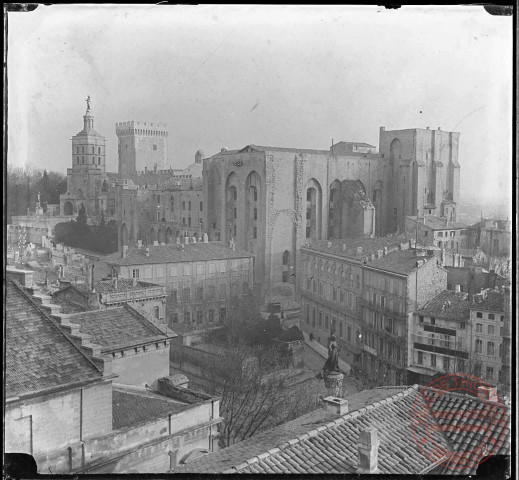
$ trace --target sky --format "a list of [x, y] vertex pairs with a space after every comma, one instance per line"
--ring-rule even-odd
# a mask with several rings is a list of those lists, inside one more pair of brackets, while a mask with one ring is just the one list
[[373, 6], [205, 6], [41, 5], [33, 12], [8, 13], [8, 164], [16, 166], [30, 165], [64, 173], [71, 165], [71, 137], [82, 129], [87, 95], [91, 97], [96, 130], [107, 138], [107, 171], [117, 171], [117, 140], [114, 123], [131, 120], [168, 123], [168, 165], [180, 169], [194, 162], [195, 151], [202, 149], [208, 158], [223, 148], [241, 148], [249, 144], [327, 150], [333, 141], [367, 142], [378, 147], [380, 125], [387, 130], [430, 127], [460, 132], [461, 200], [510, 204], [512, 181], [512, 17], [491, 16], [481, 7], [403, 7], [395, 11]]

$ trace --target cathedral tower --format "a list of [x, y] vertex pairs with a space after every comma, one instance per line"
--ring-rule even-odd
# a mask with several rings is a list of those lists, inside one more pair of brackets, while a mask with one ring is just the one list
[[72, 138], [72, 168], [67, 169], [67, 192], [60, 196], [60, 205], [61, 215], [77, 215], [82, 205], [84, 206], [88, 216], [99, 215], [102, 210], [106, 209], [106, 200], [102, 194], [102, 180], [105, 173], [106, 157], [106, 139], [94, 130], [94, 117], [92, 112], [90, 96], [86, 99], [87, 107], [83, 120], [83, 129]]

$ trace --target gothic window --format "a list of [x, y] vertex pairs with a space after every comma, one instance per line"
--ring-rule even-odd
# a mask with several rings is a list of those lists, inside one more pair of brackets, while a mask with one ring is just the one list
[[92, 153], [95, 154], [95, 146], [92, 146]]

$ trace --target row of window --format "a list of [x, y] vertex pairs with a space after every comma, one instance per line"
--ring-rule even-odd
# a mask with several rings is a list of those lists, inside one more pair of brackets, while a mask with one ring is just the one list
[[[141, 351], [144, 352], [148, 351], [153, 347], [150, 345], [144, 345], [140, 347], [134, 347], [134, 353], [137, 354]], [[126, 353], [123, 349], [119, 353], [115, 352], [112, 353], [112, 357], [115, 358], [118, 356], [123, 357], [127, 354]], [[165, 342], [156, 342], [155, 345], [155, 349], [159, 349], [162, 346], [167, 346], [167, 342], [163, 341]]]
[[[208, 309], [207, 314], [202, 309], [198, 309], [193, 311], [187, 309], [183, 311], [183, 323], [186, 324], [194, 323], [198, 325], [209, 324], [215, 323], [217, 319], [216, 316], [217, 311], [214, 309]], [[227, 315], [227, 311], [225, 307], [219, 308], [219, 321], [221, 322], [225, 321]], [[176, 312], [172, 312], [171, 319], [172, 323], [179, 323], [179, 314]]]
[[308, 305], [306, 308], [306, 324], [315, 328], [323, 329], [327, 333], [329, 332], [338, 335], [339, 339], [345, 338], [350, 343], [358, 341], [361, 337], [360, 331], [357, 330], [355, 340], [352, 336], [352, 329], [351, 325], [344, 326], [344, 322], [320, 311], [319, 312], [314, 308], [310, 309]]
[[[83, 145], [81, 148], [81, 153], [85, 154], [85, 148]], [[92, 146], [92, 154], [95, 154], [95, 146]], [[98, 155], [101, 155], [101, 147], [98, 147]], [[79, 146], [77, 146], [76, 149], [76, 153], [79, 154]]]
[[[216, 292], [217, 294], [216, 285], [208, 285], [206, 291], [206, 296], [204, 297], [204, 286], [199, 286], [195, 288], [195, 300], [200, 301], [205, 299], [208, 300], [217, 300]], [[182, 303], [190, 303], [192, 300], [192, 293], [190, 287], [186, 287], [181, 289], [181, 299]], [[218, 300], [226, 299], [229, 297], [228, 292], [227, 285], [223, 284], [218, 286]], [[176, 289], [170, 293], [169, 300], [173, 305], [177, 305], [179, 303], [178, 292]], [[244, 281], [241, 286], [241, 292], [246, 295], [250, 291], [248, 282]]]
[[436, 232], [438, 237], [455, 237], [455, 231], [448, 231], [442, 232], [444, 231], [440, 231]]
[[[83, 155], [81, 158], [81, 164], [85, 165], [85, 159]], [[94, 165], [96, 164], [96, 160], [94, 156], [92, 158], [92, 164]], [[101, 157], [98, 157], [97, 165], [101, 165]], [[77, 160], [77, 161], [78, 166], [80, 164], [80, 160], [78, 155]], [[88, 159], [87, 160], [88, 162]]]
[[[459, 372], [465, 372], [465, 361], [462, 359], [455, 359], [448, 356], [441, 356], [442, 363], [441, 367], [438, 361], [438, 355], [433, 353], [429, 354], [418, 350], [417, 359], [418, 365], [427, 366], [439, 369], [447, 373], [451, 371], [451, 367]], [[470, 373], [480, 378], [482, 374], [482, 365], [478, 363], [472, 366]], [[486, 366], [486, 379], [490, 381], [494, 381], [494, 367], [490, 366]]]
[[317, 293], [321, 297], [327, 300], [346, 305], [351, 309], [356, 309], [356, 297], [354, 293], [337, 288], [333, 285], [321, 282], [311, 278], [306, 278], [306, 290], [310, 292]]
[[366, 319], [369, 324], [375, 329], [381, 331], [385, 331], [394, 335], [400, 335], [400, 330], [399, 326], [395, 323], [393, 319], [385, 315], [378, 312], [367, 310], [366, 313]]
[[[487, 315], [487, 319], [490, 320], [495, 320], [495, 314], [492, 313], [488, 313]], [[483, 312], [476, 312], [476, 318], [484, 318], [484, 316]], [[500, 319], [503, 323], [504, 319], [504, 315], [502, 315], [501, 314]]]
[[[230, 200], [237, 201], [238, 197], [237, 187], [232, 186], [228, 188], [228, 200]], [[258, 191], [256, 187], [254, 186], [249, 186], [250, 190], [252, 194], [252, 200], [257, 203], [258, 197]]]
[[[191, 263], [186, 263], [182, 265], [171, 264], [167, 266], [167, 274], [172, 277], [185, 275], [186, 276], [194, 274], [198, 275], [202, 275], [206, 273], [206, 263], [192, 265]], [[228, 262], [226, 261], [222, 261], [218, 262], [211, 262], [207, 263], [207, 273], [210, 274], [227, 272]], [[144, 266], [146, 267], [132, 268], [132, 278], [153, 278], [152, 266]], [[233, 270], [238, 270], [238, 267], [245, 271], [249, 270], [249, 260], [243, 261], [232, 260], [229, 267]], [[155, 268], [155, 277], [166, 277], [166, 265], [157, 265]]]
[[[495, 354], [495, 346], [494, 342], [490, 341], [487, 341], [486, 355], [490, 356], [494, 356]], [[475, 344], [475, 353], [478, 354], [483, 354], [483, 341], [480, 339], [476, 339]], [[501, 357], [502, 355], [502, 344], [499, 344], [498, 349], [498, 356]]]
[[401, 347], [390, 342], [383, 338], [379, 337], [375, 334], [371, 332], [364, 332], [364, 343], [369, 347], [377, 351], [378, 358], [383, 357], [388, 361], [394, 363], [401, 364], [404, 359], [403, 354]]

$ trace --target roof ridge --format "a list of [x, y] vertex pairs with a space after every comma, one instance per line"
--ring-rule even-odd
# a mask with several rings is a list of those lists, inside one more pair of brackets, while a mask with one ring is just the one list
[[57, 324], [51, 316], [35, 302], [31, 295], [24, 291], [23, 287], [19, 284], [15, 280], [11, 279], [11, 283], [26, 297], [35, 309], [47, 319], [54, 328], [58, 330], [75, 349], [92, 365], [96, 371], [103, 375], [103, 371], [99, 369], [95, 363], [91, 359], [88, 355], [81, 350], [61, 328]]
[[[398, 393], [392, 395], [360, 409], [349, 412], [329, 422], [314, 429], [304, 433], [292, 439], [282, 442], [275, 447], [245, 460], [238, 465], [230, 468], [228, 472], [233, 471], [238, 472], [240, 469], [263, 460], [264, 459], [294, 445], [314, 436], [318, 435], [325, 430], [335, 427], [368, 411], [397, 399], [408, 395], [418, 389], [418, 384], [415, 384]], [[384, 387], [376, 387], [382, 389], [386, 388], [390, 389], [391, 387], [382, 386]]]

